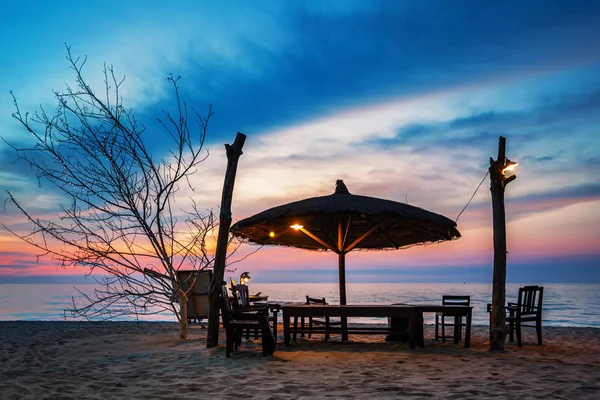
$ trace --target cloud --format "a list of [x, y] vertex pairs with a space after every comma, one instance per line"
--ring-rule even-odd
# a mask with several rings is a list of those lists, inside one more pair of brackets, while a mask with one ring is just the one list
[[523, 196], [511, 199], [511, 203], [514, 202], [517, 206], [521, 203], [534, 203], [539, 204], [543, 201], [547, 201], [552, 202], [557, 200], [582, 201], [587, 201], [600, 199], [600, 182], [596, 183], [586, 183], [568, 187], [558, 188], [552, 191], [546, 191], [542, 193], [533, 193]]
[[[147, 6], [142, 14], [135, 3], [93, 5], [93, 15], [85, 3], [38, 5], [27, 26], [17, 18], [24, 10], [16, 3], [7, 8], [0, 33], [11, 32], [12, 41], [0, 44], [4, 57], [0, 64], [0, 109], [11, 110], [8, 88], [15, 89], [25, 111], [50, 104], [51, 88], [59, 89], [73, 78], [65, 63], [63, 41], [73, 44], [74, 54], [89, 54], [88, 76], [93, 87], [102, 88], [101, 66], [104, 61], [114, 65], [118, 75], [128, 75], [122, 90], [125, 102], [148, 127], [146, 135], [151, 151], [159, 158], [169, 153], [153, 119], [164, 109], [173, 108], [172, 95], [164, 79], [170, 71], [181, 75], [181, 95], [201, 111], [210, 103], [216, 111], [207, 142], [212, 154], [192, 180], [196, 193], [182, 189], [176, 207], [189, 210], [191, 197], [204, 209], [219, 204], [226, 160], [222, 143], [231, 143], [237, 130], [248, 134], [234, 193], [234, 218], [241, 218], [286, 201], [332, 193], [335, 179], [344, 178], [351, 192], [407, 202], [453, 217], [458, 214], [486, 173], [490, 156], [495, 157], [498, 135], [508, 137], [507, 156], [520, 162], [517, 181], [507, 188], [507, 205], [511, 205], [510, 224], [541, 216], [558, 216], [567, 231], [574, 225], [564, 212], [594, 202], [598, 195], [600, 82], [598, 78], [598, 5], [591, 3], [543, 1], [524, 4], [464, 2], [448, 9], [443, 2], [362, 2], [292, 3], [264, 1], [245, 4], [240, 2], [157, 4]], [[61, 202], [48, 184], [39, 189], [31, 172], [12, 163], [14, 156], [0, 143], [0, 177], [3, 189], [10, 189], [43, 216], [51, 216]], [[485, 182], [460, 220], [464, 237], [452, 247], [479, 256], [490, 248], [469, 236], [489, 233], [490, 216], [489, 193]], [[0, 116], [0, 136], [28, 144], [28, 135], [5, 113]], [[2, 216], [4, 222], [19, 223], [12, 210]], [[432, 252], [432, 262], [444, 263], [443, 256]], [[73, 23], [55, 25], [58, 14]], [[584, 221], [582, 231], [593, 232], [593, 227]]]

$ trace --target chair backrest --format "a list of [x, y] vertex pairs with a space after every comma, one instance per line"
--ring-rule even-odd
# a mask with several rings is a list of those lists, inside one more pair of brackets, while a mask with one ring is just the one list
[[307, 294], [306, 299], [306, 304], [320, 304], [327, 305], [326, 299], [324, 298], [315, 298], [309, 297]]
[[212, 279], [212, 270], [197, 271], [179, 270], [177, 273], [182, 290], [186, 292], [188, 297], [187, 306], [187, 312], [189, 317], [201, 318], [208, 318], [210, 300], [209, 299], [209, 291]]
[[531, 315], [535, 314], [537, 315], [541, 315], [543, 295], [543, 287], [539, 286], [527, 286], [519, 288], [518, 302], [517, 305], [517, 315]]
[[229, 299], [229, 292], [227, 286], [223, 285], [221, 288], [221, 304], [222, 318], [224, 327], [227, 327], [229, 324], [231, 311], [232, 311], [231, 305]]
[[442, 298], [442, 305], [453, 305], [466, 306], [470, 306], [470, 296], [464, 295], [443, 295]]
[[234, 298], [236, 302], [236, 306], [241, 307], [250, 307], [249, 294], [248, 286], [239, 284], [235, 286], [235, 291]]

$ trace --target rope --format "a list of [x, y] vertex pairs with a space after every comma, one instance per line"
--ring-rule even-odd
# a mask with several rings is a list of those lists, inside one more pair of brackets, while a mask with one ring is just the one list
[[462, 213], [463, 213], [470, 203], [476, 194], [482, 184], [487, 177], [489, 173], [489, 169], [475, 190], [473, 194], [467, 203], [458, 215], [455, 220], [455, 222], [457, 222]]

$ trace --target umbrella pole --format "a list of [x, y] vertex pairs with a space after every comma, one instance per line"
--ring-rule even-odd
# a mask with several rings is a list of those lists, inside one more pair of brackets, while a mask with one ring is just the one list
[[[343, 251], [339, 253], [339, 287], [340, 301], [340, 305], [346, 305], [346, 295], [345, 272], [345, 254]], [[347, 318], [342, 316], [341, 320], [342, 340], [347, 341], [348, 340], [347, 325]]]

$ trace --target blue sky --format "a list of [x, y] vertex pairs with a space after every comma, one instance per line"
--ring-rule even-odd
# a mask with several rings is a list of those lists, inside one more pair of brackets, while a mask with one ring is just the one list
[[[65, 59], [65, 41], [76, 55], [89, 56], [85, 72], [92, 86], [102, 88], [101, 63], [113, 64], [117, 74], [126, 75], [123, 99], [150, 128], [149, 141], [157, 155], [164, 151], [153, 118], [174, 104], [165, 77], [170, 73], [181, 76], [182, 95], [201, 112], [210, 103], [216, 112], [209, 130], [208, 144], [211, 154], [196, 178], [204, 189], [193, 198], [206, 207], [218, 206], [225, 164], [223, 144], [232, 142], [238, 130], [248, 135], [238, 172], [233, 209], [235, 220], [289, 201], [333, 192], [335, 179], [343, 178], [351, 192], [403, 201], [455, 218], [486, 173], [490, 156], [495, 158], [500, 134], [507, 138], [507, 156], [518, 161], [517, 179], [507, 188], [508, 280], [534, 279], [544, 262], [552, 274], [540, 274], [540, 280], [567, 281], [600, 281], [600, 43], [600, 3], [593, 1], [347, 1], [175, 1], [5, 2], [0, 20], [0, 136], [13, 143], [26, 144], [30, 139], [11, 117], [13, 108], [9, 90], [13, 90], [23, 110], [52, 105], [52, 91], [74, 80]], [[457, 223], [463, 237], [458, 241], [394, 252], [349, 254], [347, 263], [348, 280], [394, 280], [483, 281], [491, 277], [492, 254], [490, 193], [487, 180]], [[336, 277], [335, 255], [264, 248], [242, 268], [255, 272], [253, 278], [267, 282], [305, 280], [307, 275]], [[32, 173], [13, 164], [14, 154], [0, 142], [0, 187], [10, 190], [42, 215], [56, 211], [60, 200], [44, 185], [40, 188]], [[0, 232], [0, 277], [79, 273], [75, 271], [55, 271], [48, 260], [36, 262], [35, 254], [4, 231]], [[3, 222], [20, 229], [26, 229], [16, 211], [8, 206], [1, 216]]]

